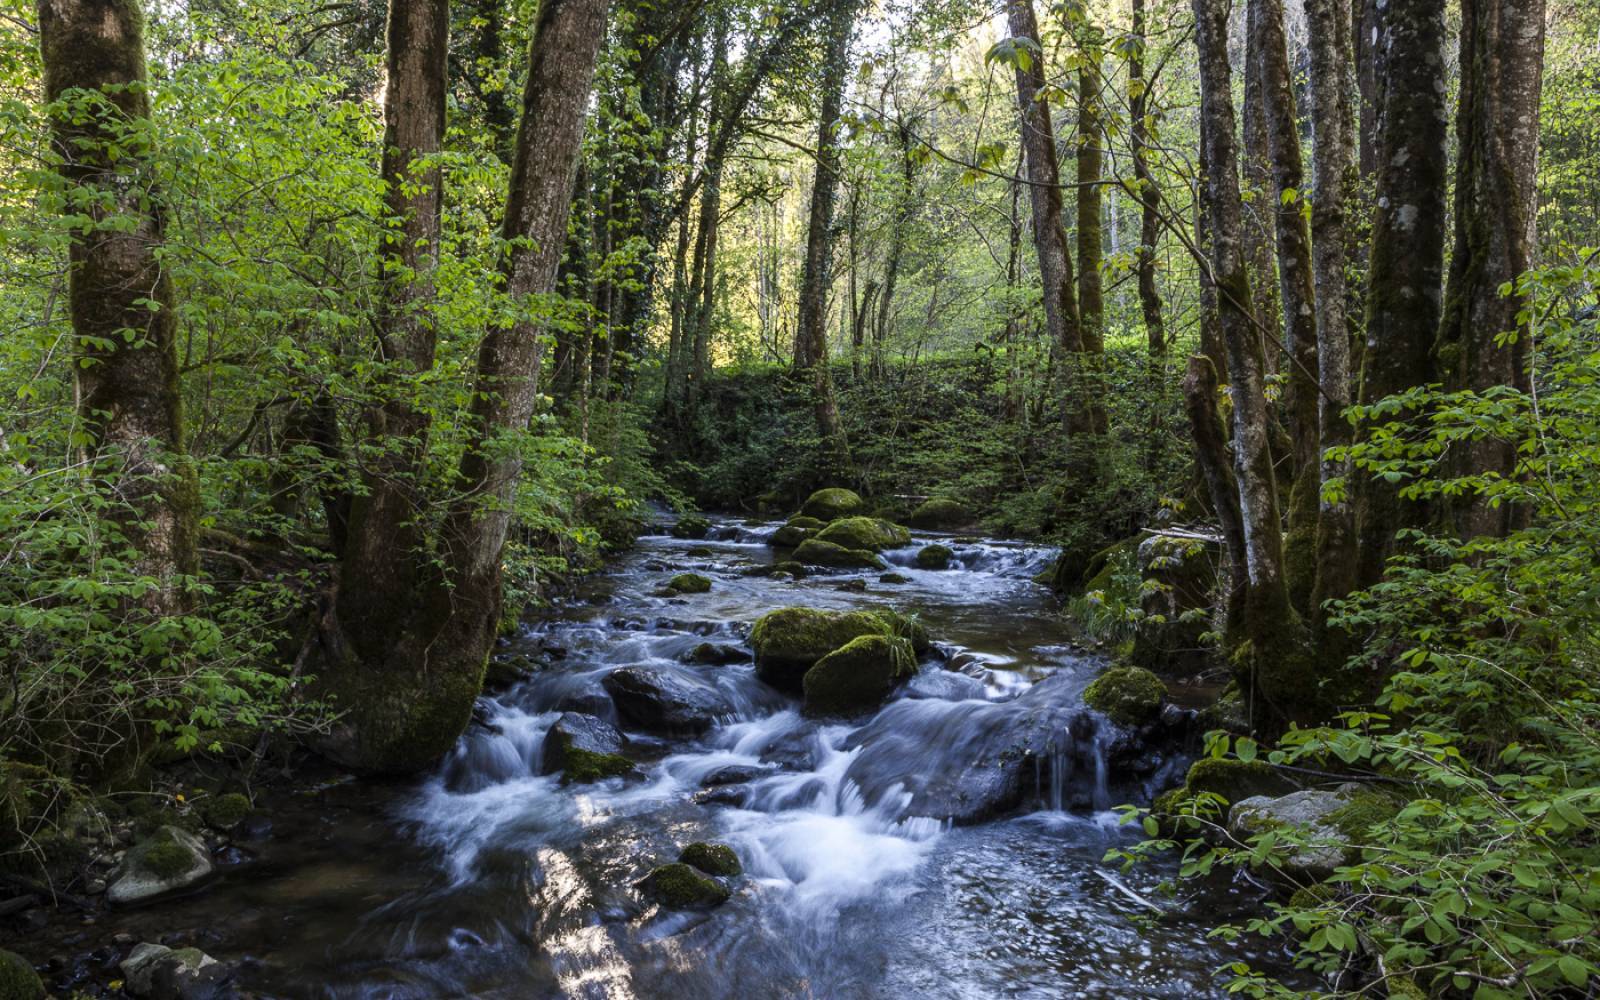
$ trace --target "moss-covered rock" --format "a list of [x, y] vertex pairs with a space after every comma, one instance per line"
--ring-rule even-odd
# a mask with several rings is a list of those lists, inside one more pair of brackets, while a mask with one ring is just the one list
[[1383, 982], [1390, 1000], [1428, 1000], [1428, 993], [1410, 976], [1392, 974]]
[[914, 653], [919, 656], [928, 652], [931, 647], [931, 639], [926, 629], [918, 618], [889, 609], [880, 609], [875, 613], [888, 624], [890, 634], [906, 639], [911, 643]]
[[1138, 726], [1154, 720], [1158, 716], [1167, 692], [1165, 684], [1150, 671], [1137, 667], [1112, 667], [1094, 680], [1083, 693], [1085, 703], [1123, 726]]
[[1247, 762], [1234, 759], [1208, 758], [1195, 761], [1186, 776], [1184, 790], [1190, 796], [1205, 793], [1214, 794], [1231, 803], [1257, 796], [1276, 796], [1288, 794], [1299, 789], [1295, 783], [1267, 763], [1259, 760]]
[[788, 548], [796, 548], [814, 534], [814, 529], [807, 529], [789, 524], [785, 524], [776, 530], [770, 538], [770, 544], [775, 547]]
[[888, 572], [879, 576], [878, 581], [883, 584], [900, 585], [910, 583], [911, 579], [906, 575], [896, 572]]
[[1327, 816], [1326, 821], [1350, 841], [1358, 843], [1369, 842], [1372, 835], [1372, 828], [1393, 819], [1403, 806], [1401, 802], [1378, 791], [1347, 785], [1343, 792], [1345, 804]]
[[946, 497], [933, 497], [919, 505], [905, 520], [912, 527], [927, 530], [953, 529], [972, 523], [973, 517], [968, 508], [958, 500]]
[[541, 758], [541, 773], [549, 774], [561, 771], [563, 783], [586, 783], [629, 774], [634, 771], [634, 763], [621, 753], [626, 741], [622, 734], [611, 724], [594, 716], [577, 712], [567, 712], [560, 716], [547, 732]]
[[852, 490], [841, 488], [826, 488], [814, 492], [801, 507], [800, 514], [826, 522], [840, 518], [853, 516], [864, 511], [865, 505], [861, 497]]
[[704, 575], [693, 573], [681, 573], [672, 577], [666, 585], [666, 589], [677, 594], [692, 594], [709, 592], [712, 588], [712, 581]]
[[595, 752], [574, 747], [567, 751], [562, 776], [562, 784], [589, 783], [609, 778], [625, 776], [634, 773], [635, 766], [631, 760], [619, 754]]
[[742, 874], [742, 866], [737, 855], [730, 846], [718, 843], [695, 842], [686, 846], [680, 854], [680, 861], [710, 875], [723, 876], [736, 876]]
[[44, 983], [27, 960], [14, 952], [0, 949], [0, 1000], [42, 1000], [46, 995]]
[[837, 568], [884, 569], [884, 562], [875, 552], [863, 549], [851, 549], [813, 537], [800, 544], [794, 552], [795, 560], [804, 564]]
[[674, 538], [696, 540], [705, 538], [709, 531], [710, 523], [706, 518], [693, 514], [686, 514], [679, 517], [670, 529], [670, 533]]
[[864, 634], [825, 656], [805, 673], [803, 683], [806, 711], [821, 714], [847, 714], [872, 708], [881, 703], [899, 682], [911, 676], [916, 670], [916, 660], [909, 640], [893, 636]]
[[238, 825], [249, 813], [252, 807], [248, 797], [239, 793], [227, 793], [205, 799], [200, 804], [200, 812], [207, 825], [219, 830], [227, 831]]
[[894, 626], [879, 614], [868, 612], [843, 612], [797, 607], [770, 612], [756, 621], [750, 636], [750, 643], [755, 655], [757, 675], [764, 681], [785, 690], [800, 692], [804, 674], [823, 657], [858, 637], [866, 635], [890, 635]]
[[835, 544], [850, 549], [878, 551], [910, 544], [911, 540], [910, 531], [889, 521], [870, 517], [858, 516], [838, 519], [830, 523], [814, 536], [819, 540]]
[[636, 885], [643, 894], [667, 907], [678, 909], [714, 907], [727, 901], [730, 895], [728, 889], [719, 882], [703, 874], [690, 865], [682, 862], [676, 862], [658, 867]]
[[925, 546], [916, 553], [915, 562], [919, 568], [929, 570], [943, 570], [948, 568], [954, 555], [953, 551], [947, 546], [938, 543]]
[[195, 885], [208, 877], [214, 869], [209, 852], [202, 841], [193, 834], [173, 826], [162, 827], [153, 837], [138, 844], [127, 852], [107, 893], [107, 898], [112, 904], [121, 905], [145, 901]]
[[788, 519], [786, 526], [798, 528], [808, 532], [814, 532], [819, 531], [826, 527], [828, 522], [818, 518], [801, 514], [797, 514]]

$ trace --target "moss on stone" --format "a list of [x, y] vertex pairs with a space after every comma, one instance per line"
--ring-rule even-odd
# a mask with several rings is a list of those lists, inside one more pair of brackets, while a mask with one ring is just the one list
[[233, 828], [247, 816], [251, 809], [250, 801], [245, 795], [238, 793], [229, 793], [204, 799], [200, 807], [202, 816], [208, 825], [217, 829], [226, 830]]
[[820, 531], [828, 523], [818, 518], [807, 516], [802, 514], [798, 514], [788, 519], [786, 526], [798, 528], [808, 532]]
[[634, 763], [620, 754], [592, 751], [570, 746], [565, 747], [562, 783], [587, 783], [634, 773]]
[[672, 577], [667, 584], [667, 589], [675, 593], [684, 594], [709, 592], [712, 587], [712, 581], [704, 575], [693, 573], [681, 573]]
[[953, 551], [947, 546], [938, 543], [925, 546], [916, 553], [915, 562], [919, 568], [930, 570], [944, 570], [948, 567], [954, 555]]
[[670, 527], [670, 532], [673, 537], [681, 539], [702, 539], [706, 537], [710, 527], [709, 521], [704, 517], [693, 514], [684, 514]]
[[957, 500], [946, 497], [934, 497], [922, 503], [906, 518], [906, 523], [913, 527], [924, 529], [954, 528], [972, 522], [972, 516], [966, 505]]
[[708, 874], [720, 876], [736, 876], [742, 874], [742, 866], [737, 855], [730, 846], [718, 843], [695, 842], [686, 846], [680, 854], [680, 861]]
[[1290, 897], [1286, 904], [1291, 908], [1305, 910], [1315, 909], [1334, 898], [1334, 893], [1330, 886], [1320, 883], [1316, 883], [1309, 886], [1297, 889]]
[[905, 584], [911, 582], [909, 577], [897, 572], [888, 572], [879, 576], [878, 581], [881, 583], [894, 585]]
[[875, 552], [863, 549], [851, 549], [813, 537], [801, 543], [796, 549], [794, 555], [796, 560], [804, 564], [841, 568], [884, 569], [884, 562]]
[[880, 615], [869, 612], [844, 612], [798, 607], [770, 612], [757, 620], [749, 637], [755, 656], [758, 674], [770, 684], [792, 690], [800, 689], [802, 675], [820, 659], [859, 636], [873, 634], [888, 635], [893, 626]]
[[1388, 796], [1378, 792], [1367, 790], [1357, 790], [1346, 795], [1347, 804], [1327, 816], [1325, 820], [1351, 842], [1362, 843], [1370, 837], [1372, 827], [1392, 819], [1400, 810], [1401, 804]]
[[1111, 668], [1094, 680], [1084, 692], [1084, 702], [1124, 726], [1138, 726], [1153, 720], [1159, 713], [1167, 693], [1165, 684], [1150, 671], [1137, 667], [1126, 666]]
[[1428, 994], [1412, 977], [1403, 975], [1390, 975], [1385, 981], [1388, 997], [1392, 1000], [1427, 1000]]
[[863, 635], [825, 656], [806, 672], [803, 679], [805, 707], [808, 712], [827, 714], [845, 714], [875, 707], [892, 691], [895, 685], [915, 672], [916, 662], [910, 640], [887, 635]]
[[861, 497], [852, 490], [841, 488], [826, 488], [814, 492], [801, 507], [800, 514], [826, 522], [839, 518], [852, 516], [862, 512], [866, 506]]
[[641, 890], [664, 905], [673, 908], [687, 908], [710, 907], [726, 902], [730, 895], [726, 887], [682, 861], [658, 867], [638, 884]]
[[903, 527], [888, 521], [870, 517], [857, 516], [838, 519], [830, 523], [814, 536], [817, 540], [834, 544], [848, 549], [877, 551], [909, 544], [911, 540], [910, 532]]
[[14, 952], [0, 949], [0, 1000], [42, 1000], [46, 995], [44, 983], [27, 960]]
[[1208, 758], [1195, 761], [1187, 774], [1184, 792], [1189, 796], [1205, 793], [1214, 794], [1231, 803], [1259, 795], [1275, 797], [1298, 791], [1297, 786], [1264, 761], [1242, 761], [1235, 759]]
[[931, 640], [929, 634], [918, 618], [889, 609], [882, 609], [874, 613], [888, 625], [889, 633], [909, 641], [915, 654], [919, 656], [927, 652], [931, 647]]
[[142, 854], [139, 861], [141, 867], [157, 877], [166, 880], [177, 878], [190, 870], [194, 865], [194, 857], [190, 850], [169, 837], [152, 844]]

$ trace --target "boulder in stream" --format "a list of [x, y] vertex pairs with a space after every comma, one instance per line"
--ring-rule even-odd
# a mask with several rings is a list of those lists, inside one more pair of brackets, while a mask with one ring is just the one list
[[562, 771], [564, 783], [593, 781], [633, 773], [633, 762], [621, 754], [626, 742], [621, 733], [608, 723], [591, 715], [570, 712], [562, 715], [548, 730], [544, 743], [541, 772], [547, 774]]
[[804, 674], [803, 683], [806, 712], [822, 714], [848, 714], [873, 708], [880, 704], [899, 683], [916, 672], [916, 660], [909, 640], [887, 635], [862, 635], [823, 657]]
[[710, 908], [726, 902], [730, 896], [729, 890], [719, 881], [700, 872], [690, 865], [682, 862], [676, 862], [658, 867], [635, 885], [645, 896], [669, 908], [680, 909]]
[[866, 508], [861, 497], [852, 490], [834, 487], [817, 490], [802, 505], [800, 514], [826, 522], [860, 513]]
[[927, 530], [953, 529], [969, 524], [974, 520], [967, 507], [958, 500], [945, 497], [933, 497], [922, 503], [905, 519], [907, 524], [915, 528]]
[[915, 562], [918, 568], [929, 570], [943, 570], [948, 568], [954, 555], [953, 551], [947, 546], [935, 543], [925, 546], [918, 551], [915, 557]]
[[602, 682], [623, 719], [647, 731], [665, 734], [698, 734], [708, 730], [718, 717], [731, 715], [734, 709], [716, 688], [684, 671], [665, 667], [634, 666], [621, 668], [606, 675]]
[[13, 952], [0, 949], [0, 1000], [44, 1000], [46, 992], [43, 982], [29, 962], [21, 956]]
[[694, 540], [705, 539], [710, 529], [710, 522], [704, 517], [693, 514], [685, 514], [678, 518], [676, 522], [670, 527], [670, 533], [674, 538]]
[[232, 970], [195, 947], [175, 949], [163, 945], [146, 942], [135, 946], [129, 956], [119, 964], [128, 993], [153, 1000], [211, 1000], [233, 995], [228, 983]]
[[1353, 784], [1334, 790], [1302, 790], [1278, 797], [1256, 796], [1234, 803], [1228, 814], [1229, 832], [1240, 841], [1265, 832], [1291, 830], [1301, 842], [1278, 866], [1278, 871], [1292, 882], [1326, 878], [1338, 867], [1354, 860], [1356, 838], [1370, 836], [1370, 826], [1393, 815], [1399, 806], [1382, 795]]
[[709, 875], [722, 876], [736, 876], [742, 873], [742, 865], [736, 853], [727, 845], [719, 843], [695, 842], [686, 846], [681, 853], [679, 860]]
[[726, 665], [751, 661], [751, 653], [737, 646], [705, 642], [697, 645], [683, 655], [684, 662], [706, 665]]
[[815, 535], [816, 540], [837, 545], [849, 550], [866, 550], [875, 552], [910, 544], [912, 536], [906, 528], [878, 518], [856, 516], [835, 520]]
[[143, 902], [193, 886], [209, 877], [214, 869], [210, 854], [203, 842], [193, 834], [174, 826], [163, 826], [149, 838], [129, 849], [117, 871], [107, 893], [107, 900], [116, 906]]
[[867, 549], [854, 549], [817, 538], [810, 538], [801, 543], [794, 552], [795, 560], [802, 564], [847, 569], [885, 569], [884, 561], [875, 552]]
[[893, 631], [890, 623], [880, 614], [862, 611], [845, 612], [795, 607], [777, 610], [762, 616], [753, 627], [750, 638], [755, 657], [757, 675], [765, 682], [780, 689], [798, 693], [803, 689], [802, 679], [807, 671], [823, 657], [858, 637], [866, 635], [888, 635]]
[[1106, 715], [1119, 725], [1136, 727], [1158, 720], [1167, 692], [1166, 685], [1149, 670], [1133, 666], [1117, 666], [1105, 671], [1088, 686], [1083, 695], [1085, 703]]

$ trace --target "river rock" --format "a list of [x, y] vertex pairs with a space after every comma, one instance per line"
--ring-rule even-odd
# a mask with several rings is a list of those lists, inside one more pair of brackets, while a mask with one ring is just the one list
[[973, 519], [967, 507], [959, 501], [944, 497], [933, 497], [919, 505], [905, 520], [910, 527], [927, 530], [954, 529], [971, 523]]
[[848, 489], [834, 487], [822, 489], [812, 493], [801, 507], [800, 514], [824, 522], [829, 522], [839, 518], [852, 516], [862, 512], [865, 507], [863, 500], [857, 493]]
[[806, 712], [822, 714], [847, 714], [873, 708], [880, 704], [899, 683], [916, 672], [916, 660], [909, 640], [886, 635], [862, 635], [820, 659], [802, 678]]
[[879, 551], [911, 544], [911, 533], [903, 527], [881, 519], [861, 516], [838, 519], [829, 524], [814, 536], [817, 541], [829, 543], [851, 550]]
[[607, 675], [602, 682], [623, 719], [648, 731], [665, 734], [697, 734], [709, 729], [717, 718], [733, 714], [733, 708], [715, 687], [686, 673], [663, 667], [636, 666], [621, 668]]
[[727, 665], [751, 661], [752, 655], [747, 651], [735, 645], [707, 643], [698, 644], [682, 656], [683, 662], [705, 665]]
[[918, 568], [929, 570], [943, 570], [948, 568], [954, 555], [953, 551], [947, 546], [935, 543], [925, 546], [918, 551], [915, 557], [915, 562]]
[[1298, 847], [1280, 866], [1284, 874], [1292, 879], [1324, 878], [1350, 859], [1348, 840], [1337, 827], [1337, 817], [1350, 803], [1346, 795], [1335, 791], [1303, 790], [1279, 797], [1256, 796], [1235, 803], [1228, 813], [1228, 827], [1231, 834], [1241, 841], [1258, 834], [1289, 827], [1306, 837], [1306, 843]]
[[1120, 666], [1109, 669], [1096, 678], [1083, 693], [1085, 703], [1106, 715], [1119, 725], [1137, 727], [1158, 719], [1167, 693], [1166, 685], [1151, 672], [1140, 667]]
[[119, 964], [128, 993], [154, 1000], [213, 1000], [235, 994], [229, 985], [232, 970], [197, 948], [173, 949], [163, 945], [146, 942], [135, 946], [130, 955]]
[[794, 552], [795, 560], [807, 565], [849, 569], [885, 569], [884, 561], [874, 552], [867, 549], [852, 549], [818, 538], [810, 538], [801, 543]]
[[758, 677], [774, 687], [796, 693], [803, 689], [802, 680], [806, 672], [823, 657], [856, 638], [865, 635], [888, 635], [892, 630], [890, 623], [881, 615], [871, 612], [845, 612], [797, 607], [770, 612], [757, 620], [750, 635]]
[[671, 908], [680, 909], [697, 909], [710, 908], [726, 902], [731, 894], [721, 882], [698, 871], [690, 865], [682, 862], [676, 862], [658, 867], [635, 885], [645, 896]]
[[130, 849], [123, 859], [107, 892], [107, 899], [114, 905], [126, 905], [145, 901], [193, 886], [211, 875], [214, 868], [209, 852], [199, 838], [188, 832], [173, 826], [164, 826], [149, 838]]
[[545, 738], [540, 773], [551, 774], [561, 770], [567, 782], [585, 782], [632, 773], [634, 764], [621, 753], [626, 744], [623, 735], [608, 723], [594, 716], [570, 712], [562, 715], [549, 729]]
[[0, 1000], [44, 1000], [46, 992], [43, 982], [29, 962], [21, 956], [11, 951], [0, 949]]
[[732, 848], [725, 844], [702, 842], [695, 842], [686, 846], [680, 854], [680, 862], [688, 864], [706, 874], [718, 876], [736, 876], [741, 874], [743, 870], [740, 860]]
[[705, 538], [710, 529], [710, 524], [708, 520], [698, 515], [687, 514], [678, 518], [670, 529], [670, 533], [673, 537], [681, 539], [697, 540]]

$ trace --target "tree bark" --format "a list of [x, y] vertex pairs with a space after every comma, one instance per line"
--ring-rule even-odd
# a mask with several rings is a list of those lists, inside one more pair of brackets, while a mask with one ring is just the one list
[[1157, 283], [1155, 254], [1160, 232], [1160, 211], [1161, 194], [1148, 161], [1151, 109], [1150, 96], [1144, 74], [1144, 53], [1146, 22], [1146, 0], [1133, 0], [1132, 33], [1137, 39], [1137, 44], [1129, 58], [1130, 125], [1132, 162], [1137, 196], [1141, 206], [1140, 240], [1135, 262], [1141, 311], [1149, 352], [1153, 360], [1165, 357], [1167, 344], [1162, 301]]
[[[1350, 463], [1327, 458], [1327, 451], [1349, 445], [1351, 428], [1343, 413], [1351, 401], [1350, 333], [1346, 311], [1348, 247], [1346, 206], [1355, 182], [1353, 172], [1354, 122], [1351, 105], [1353, 65], [1349, 49], [1352, 36], [1350, 0], [1306, 0], [1306, 10], [1310, 26], [1312, 96], [1315, 128], [1312, 230], [1316, 294], [1320, 407], [1321, 487], [1336, 479], [1350, 480]], [[1356, 537], [1353, 510], [1347, 499], [1323, 500], [1319, 506], [1316, 547], [1316, 579], [1311, 603], [1313, 621], [1319, 628], [1324, 619], [1324, 601], [1346, 596], [1354, 586]]]
[[[1377, 142], [1377, 191], [1366, 294], [1365, 342], [1361, 359], [1358, 401], [1367, 407], [1388, 396], [1437, 380], [1432, 354], [1434, 334], [1439, 328], [1445, 223], [1447, 70], [1443, 49], [1446, 33], [1444, 0], [1391, 0], [1383, 18], [1381, 66], [1385, 67]], [[1373, 475], [1357, 474], [1353, 486], [1359, 549], [1355, 584], [1369, 587], [1381, 578], [1399, 530], [1423, 524], [1427, 514], [1420, 505], [1401, 500], [1398, 487]]]
[[[1545, 0], [1464, 0], [1460, 41], [1461, 90], [1457, 121], [1458, 150], [1455, 191], [1455, 233], [1437, 353], [1447, 387], [1482, 392], [1502, 385], [1526, 391], [1530, 388], [1531, 331], [1517, 319], [1525, 299], [1517, 294], [1501, 296], [1500, 289], [1521, 277], [1533, 264], [1537, 199], [1536, 181], [1545, 24]], [[1525, 520], [1526, 509], [1512, 503], [1493, 507], [1480, 497], [1464, 497], [1452, 506], [1451, 519], [1462, 536], [1504, 536]], [[1463, 474], [1489, 473], [1508, 479], [1518, 475], [1516, 445], [1506, 441], [1481, 441], [1466, 449], [1456, 469]]]
[[1104, 299], [1101, 271], [1103, 259], [1102, 185], [1104, 132], [1097, 103], [1099, 71], [1089, 60], [1098, 60], [1098, 40], [1090, 35], [1080, 47], [1079, 58], [1085, 61], [1078, 70], [1078, 129], [1076, 155], [1077, 193], [1078, 295], [1084, 352], [1090, 355], [1102, 355], [1104, 348]]
[[87, 217], [87, 226], [75, 226], [69, 248], [69, 303], [73, 337], [72, 366], [77, 413], [88, 438], [86, 449], [96, 460], [97, 477], [113, 502], [109, 512], [138, 556], [134, 571], [157, 582], [138, 603], [153, 614], [178, 614], [190, 605], [183, 579], [197, 572], [198, 486], [184, 446], [172, 283], [155, 252], [165, 238], [160, 191], [153, 186], [147, 133], [137, 127], [150, 113], [140, 6], [133, 0], [39, 0], [38, 15], [46, 100], [64, 104], [51, 114], [53, 141], [72, 210]]

